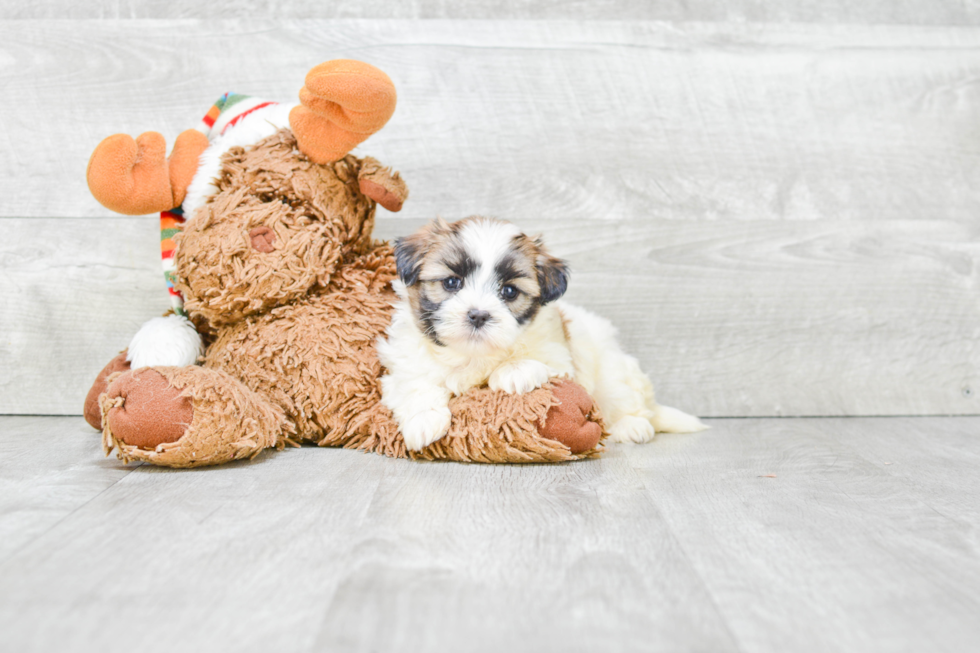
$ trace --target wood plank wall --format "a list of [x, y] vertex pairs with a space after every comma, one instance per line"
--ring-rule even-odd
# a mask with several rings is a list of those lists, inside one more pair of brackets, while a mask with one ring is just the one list
[[170, 0], [34, 0], [29, 2], [10, 2], [0, 9], [0, 19], [92, 19], [195, 18], [218, 19], [232, 17], [326, 19], [368, 18], [373, 19], [509, 19], [711, 21], [747, 22], [794, 22], [828, 24], [980, 25], [980, 1], [975, 0], [813, 0], [663, 0], [655, 2], [644, 0], [365, 0], [347, 3], [312, 0]]
[[363, 2], [354, 10], [305, 1], [228, 3], [154, 2], [71, 3], [53, 0], [0, 10], [0, 269], [7, 291], [0, 317], [0, 414], [77, 414], [93, 376], [145, 320], [167, 308], [157, 257], [156, 218], [114, 216], [89, 197], [83, 178], [88, 155], [103, 136], [157, 130], [169, 139], [195, 123], [220, 92], [234, 90], [272, 98], [294, 99], [309, 66], [335, 56], [363, 59], [386, 70], [399, 88], [399, 109], [388, 126], [359, 149], [403, 171], [413, 194], [403, 213], [380, 219], [379, 236], [406, 234], [433, 216], [498, 215], [539, 232], [575, 269], [569, 298], [611, 317], [654, 381], [662, 400], [706, 416], [977, 414], [980, 385], [980, 243], [980, 2], [767, 3], [759, 1], [649, 3], [620, 0], [590, 3]]

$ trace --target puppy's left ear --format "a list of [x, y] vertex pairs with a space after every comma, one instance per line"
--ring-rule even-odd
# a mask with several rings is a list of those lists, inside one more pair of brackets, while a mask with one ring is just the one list
[[567, 290], [569, 271], [566, 262], [540, 250], [536, 258], [536, 267], [538, 282], [541, 292], [541, 301], [546, 304], [560, 298]]
[[421, 264], [425, 253], [428, 234], [423, 232], [409, 236], [399, 238], [395, 241], [394, 250], [397, 272], [402, 282], [407, 286], [411, 286], [417, 283], [421, 268]]

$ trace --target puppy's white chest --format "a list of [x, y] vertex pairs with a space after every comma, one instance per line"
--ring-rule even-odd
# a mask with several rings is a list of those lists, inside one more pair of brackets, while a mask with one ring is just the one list
[[445, 387], [456, 396], [462, 395], [470, 389], [486, 384], [490, 375], [497, 366], [498, 362], [479, 359], [474, 359], [461, 366], [452, 368], [447, 372], [444, 382]]

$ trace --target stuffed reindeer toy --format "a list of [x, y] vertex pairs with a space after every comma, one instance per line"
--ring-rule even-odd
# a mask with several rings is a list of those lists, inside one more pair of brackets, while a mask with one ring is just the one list
[[418, 451], [409, 451], [381, 397], [382, 368], [375, 347], [393, 315], [396, 264], [391, 245], [372, 239], [376, 205], [398, 212], [409, 195], [402, 177], [370, 157], [356, 157], [349, 152], [388, 122], [395, 109], [396, 91], [388, 76], [368, 63], [337, 59], [316, 66], [308, 73], [297, 104], [272, 102], [237, 94], [222, 95], [197, 128], [180, 133], [168, 158], [163, 137], [151, 131], [134, 140], [125, 134], [108, 137], [95, 149], [88, 167], [88, 184], [95, 198], [109, 209], [129, 216], [160, 212], [163, 265], [173, 307], [167, 316], [151, 318], [98, 376], [85, 402], [86, 420], [103, 432], [104, 449], [130, 460], [175, 467], [211, 465], [254, 456], [268, 448], [307, 443], [351, 448], [399, 457], [493, 463], [560, 462], [597, 455], [603, 435], [602, 422], [590, 396], [577, 384], [559, 379], [522, 395], [476, 387], [451, 400], [452, 423], [446, 437]]

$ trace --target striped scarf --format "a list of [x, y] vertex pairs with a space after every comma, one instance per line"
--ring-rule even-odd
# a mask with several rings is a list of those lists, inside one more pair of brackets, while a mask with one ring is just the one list
[[[229, 92], [218, 99], [195, 128], [203, 133], [211, 141], [223, 134], [247, 115], [257, 110], [278, 103]], [[172, 308], [175, 313], [186, 317], [187, 314], [183, 307], [183, 297], [175, 287], [174, 236], [181, 231], [186, 220], [181, 206], [160, 213], [161, 246], [162, 266]]]

